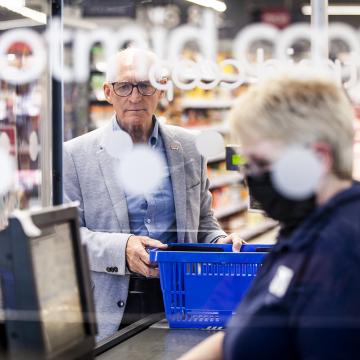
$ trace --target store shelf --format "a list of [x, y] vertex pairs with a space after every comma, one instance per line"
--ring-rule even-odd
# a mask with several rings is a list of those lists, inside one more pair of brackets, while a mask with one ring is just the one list
[[207, 162], [208, 164], [217, 162], [224, 161], [225, 159], [225, 153], [212, 157], [207, 159]]
[[213, 179], [210, 179], [210, 189], [212, 189], [223, 186], [235, 183], [240, 181], [243, 180], [243, 176], [240, 173], [234, 172], [231, 173], [222, 175], [214, 177]]
[[186, 99], [186, 98], [182, 100], [181, 105], [183, 109], [189, 108], [198, 109], [227, 109], [231, 107], [233, 103], [233, 100], [231, 99]]
[[230, 129], [229, 125], [226, 123], [224, 124], [219, 124], [203, 126], [186, 127], [188, 130], [199, 133], [199, 132], [212, 130], [210, 131], [216, 131], [220, 133], [225, 134], [229, 133]]
[[214, 215], [217, 219], [221, 219], [232, 215], [246, 211], [248, 208], [248, 207], [247, 203], [239, 203], [237, 204], [231, 205], [223, 208], [217, 209], [214, 210]]
[[224, 81], [228, 83], [233, 83], [239, 80], [239, 75], [233, 74], [223, 74], [222, 77], [222, 81]]
[[110, 105], [106, 99], [105, 98], [103, 99], [99, 99], [94, 95], [90, 95], [89, 98], [90, 102], [93, 103], [102, 103]]
[[91, 73], [94, 73], [105, 74], [105, 72], [98, 69], [92, 66], [90, 69]]
[[248, 241], [249, 241], [256, 238], [257, 237], [262, 235], [267, 232], [276, 228], [279, 224], [278, 222], [272, 219], [268, 218], [257, 225], [255, 226], [238, 231], [238, 233], [243, 240]]

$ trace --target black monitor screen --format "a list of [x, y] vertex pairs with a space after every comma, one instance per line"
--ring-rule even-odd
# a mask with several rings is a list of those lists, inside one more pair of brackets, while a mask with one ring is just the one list
[[52, 352], [71, 345], [72, 343], [80, 341], [86, 336], [85, 332], [78, 284], [75, 266], [75, 258], [72, 243], [71, 222], [66, 222], [41, 228], [42, 233], [41, 236], [30, 239], [31, 251], [40, 310], [41, 319], [47, 351]]

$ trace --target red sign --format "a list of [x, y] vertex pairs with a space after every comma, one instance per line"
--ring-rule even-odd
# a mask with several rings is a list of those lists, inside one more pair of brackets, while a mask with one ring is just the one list
[[288, 10], [279, 8], [270, 8], [268, 9], [264, 9], [261, 14], [261, 21], [268, 24], [272, 25], [280, 29], [282, 29], [290, 25], [291, 20], [291, 16]]
[[14, 126], [0, 126], [0, 146], [1, 146], [13, 156], [16, 157], [17, 155], [16, 133], [16, 127]]

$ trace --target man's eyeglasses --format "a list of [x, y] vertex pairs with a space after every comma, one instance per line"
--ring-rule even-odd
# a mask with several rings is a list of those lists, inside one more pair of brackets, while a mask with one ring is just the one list
[[111, 83], [111, 84], [116, 95], [123, 97], [126, 97], [131, 95], [133, 91], [134, 87], [136, 87], [139, 93], [144, 96], [151, 96], [156, 92], [156, 88], [152, 86], [150, 82], [145, 81], [143, 82], [138, 82], [137, 84], [133, 84], [128, 82], [115, 82]]

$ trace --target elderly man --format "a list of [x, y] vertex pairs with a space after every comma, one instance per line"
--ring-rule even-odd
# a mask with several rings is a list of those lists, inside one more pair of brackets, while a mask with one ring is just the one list
[[[113, 106], [115, 114], [106, 126], [67, 142], [64, 147], [64, 184], [66, 201], [79, 201], [80, 222], [83, 239], [88, 248], [92, 278], [92, 283], [99, 329], [99, 339], [111, 335], [117, 330], [122, 319], [128, 295], [129, 277], [130, 273], [136, 273], [148, 277], [158, 276], [158, 270], [150, 265], [146, 247], [165, 248], [168, 242], [188, 243], [201, 242], [234, 242], [234, 247], [242, 242], [235, 234], [228, 236], [220, 229], [211, 209], [211, 195], [209, 191], [209, 182], [206, 175], [206, 161], [197, 151], [193, 136], [181, 128], [159, 124], [154, 114], [157, 106], [164, 93], [153, 87], [148, 78], [148, 70], [157, 58], [151, 52], [130, 48], [117, 53], [109, 63], [106, 82], [103, 87], [107, 101]], [[129, 134], [134, 144], [146, 144], [160, 155], [167, 166], [166, 174], [160, 186], [152, 194], [135, 195], [126, 191], [119, 182], [116, 171], [119, 159], [113, 158], [105, 148], [110, 134], [117, 131]]]

